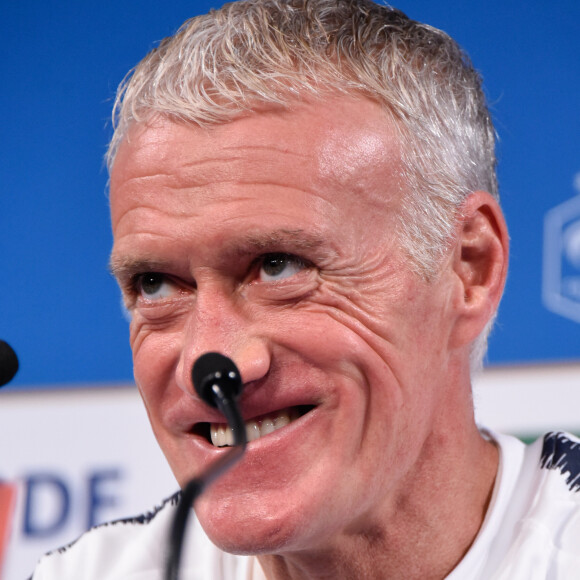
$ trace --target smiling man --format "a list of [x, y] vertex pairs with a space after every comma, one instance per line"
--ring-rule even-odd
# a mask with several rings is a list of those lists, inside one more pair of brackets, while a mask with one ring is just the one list
[[[216, 350], [235, 360], [245, 386], [240, 405], [250, 441], [245, 457], [199, 498], [185, 548], [184, 579], [490, 579], [570, 578], [578, 569], [580, 520], [578, 483], [568, 476], [580, 463], [572, 436], [552, 435], [528, 448], [514, 439], [480, 429], [474, 421], [470, 376], [480, 363], [506, 278], [509, 235], [497, 199], [493, 129], [476, 71], [451, 38], [396, 11], [365, 0], [249, 0], [189, 21], [141, 62], [118, 93], [116, 131], [110, 149], [112, 227], [115, 238], [110, 262], [131, 316], [130, 336], [136, 381], [158, 441], [181, 487], [223, 455], [232, 438], [221, 415], [198, 399], [191, 381], [191, 367], [201, 354]], [[159, 579], [174, 500], [147, 517], [94, 529], [65, 551], [44, 558], [33, 578]], [[556, 516], [548, 508], [557, 501], [561, 508]]]

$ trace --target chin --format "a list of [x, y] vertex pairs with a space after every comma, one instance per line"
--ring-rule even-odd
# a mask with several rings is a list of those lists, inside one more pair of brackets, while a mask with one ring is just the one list
[[276, 510], [268, 510], [261, 502], [248, 502], [241, 496], [228, 501], [215, 502], [201, 497], [195, 510], [198, 519], [212, 543], [225, 552], [241, 555], [253, 555], [276, 554], [299, 549], [305, 544], [305, 519], [301, 517], [295, 506], [286, 512], [278, 506]]

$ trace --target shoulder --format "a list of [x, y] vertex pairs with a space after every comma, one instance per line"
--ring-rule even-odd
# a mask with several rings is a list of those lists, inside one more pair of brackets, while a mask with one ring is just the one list
[[[153, 510], [138, 516], [114, 521], [94, 527], [70, 544], [47, 554], [41, 558], [30, 580], [114, 580], [158, 580], [163, 577], [171, 528], [180, 496], [179, 492], [164, 501]], [[200, 525], [193, 510], [187, 522], [186, 539], [187, 546], [183, 550], [181, 568], [182, 577], [192, 580], [230, 580], [246, 577], [251, 558], [225, 553], [212, 544]]]
[[512, 502], [523, 507], [515, 523], [514, 534], [505, 563], [505, 573], [497, 578], [509, 580], [533, 578], [577, 578], [580, 565], [580, 440], [572, 434], [560, 432], [549, 432], [527, 447], [520, 481]]
[[500, 467], [489, 514], [486, 519], [485, 529], [487, 544], [479, 542], [479, 553], [485, 561], [482, 573], [476, 578], [493, 578], [497, 580], [519, 580], [557, 578], [577, 578], [580, 565], [580, 440], [573, 435], [561, 432], [550, 432], [528, 445], [510, 436], [494, 437], [500, 448]]
[[[166, 538], [174, 510], [179, 498], [179, 492], [165, 500], [152, 510], [137, 516], [118, 520], [99, 525], [89, 530], [73, 542], [48, 553], [41, 558], [31, 580], [65, 580], [81, 577], [85, 580], [101, 580], [128, 577], [129, 574], [143, 573], [142, 577], [146, 579], [148, 569], [158, 574], [159, 562], [163, 561]], [[138, 575], [134, 578], [142, 578]]]

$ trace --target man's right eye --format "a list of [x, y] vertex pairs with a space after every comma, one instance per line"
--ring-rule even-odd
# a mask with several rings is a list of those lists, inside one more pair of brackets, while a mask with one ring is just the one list
[[160, 300], [171, 297], [176, 292], [176, 284], [164, 274], [152, 272], [137, 275], [135, 287], [140, 297], [149, 301]]

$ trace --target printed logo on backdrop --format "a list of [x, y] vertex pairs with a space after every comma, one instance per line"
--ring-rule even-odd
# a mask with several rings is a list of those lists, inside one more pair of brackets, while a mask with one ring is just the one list
[[546, 214], [544, 225], [543, 304], [551, 311], [576, 322], [580, 323], [580, 172], [575, 175], [574, 184], [576, 194], [573, 198], [555, 207]]

